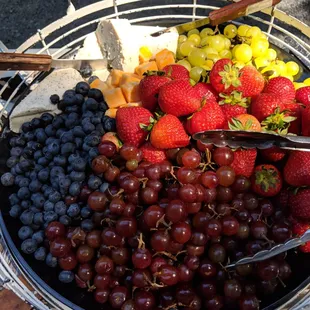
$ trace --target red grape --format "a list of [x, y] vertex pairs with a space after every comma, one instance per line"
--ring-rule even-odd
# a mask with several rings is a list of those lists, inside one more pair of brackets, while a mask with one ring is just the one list
[[220, 166], [228, 166], [233, 162], [234, 156], [233, 152], [230, 148], [226, 147], [219, 147], [221, 148], [216, 148], [213, 152], [212, 157], [214, 161], [214, 162]]
[[188, 151], [184, 153], [182, 157], [182, 162], [185, 167], [190, 168], [197, 168], [199, 165], [201, 161], [201, 156], [195, 151]]

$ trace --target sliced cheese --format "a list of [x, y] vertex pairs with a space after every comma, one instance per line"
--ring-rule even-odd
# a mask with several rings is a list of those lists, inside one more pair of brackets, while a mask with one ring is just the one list
[[77, 53], [75, 57], [75, 59], [100, 59], [104, 58], [97, 40], [96, 34], [97, 33], [93, 32], [89, 34], [88, 34], [83, 43], [83, 47], [80, 48]]
[[23, 123], [31, 120], [35, 117], [40, 117], [43, 113], [48, 112], [53, 114], [57, 114], [61, 112], [57, 107], [57, 105], [52, 104], [50, 101], [50, 96], [53, 94], [57, 94], [61, 97], [66, 90], [74, 88], [77, 83], [83, 80], [83, 79], [78, 71], [70, 68], [71, 69], [65, 69], [55, 70], [50, 74], [27, 96], [15, 107], [10, 116], [10, 129], [15, 132], [19, 132], [20, 128]]

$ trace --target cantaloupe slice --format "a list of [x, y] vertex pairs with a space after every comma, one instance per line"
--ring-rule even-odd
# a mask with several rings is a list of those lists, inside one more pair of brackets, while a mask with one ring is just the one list
[[136, 102], [140, 101], [139, 88], [139, 82], [132, 82], [121, 85], [121, 87], [122, 91], [125, 98], [128, 103], [132, 102]]
[[142, 46], [141, 48], [140, 46], [139, 53], [139, 63], [142, 64], [142, 63], [150, 61], [150, 60], [152, 56], [152, 51], [146, 46]]
[[157, 66], [159, 70], [162, 70], [165, 66], [176, 63], [175, 62], [174, 53], [168, 50], [169, 49], [165, 49], [157, 53], [155, 57]]
[[105, 115], [111, 117], [111, 118], [115, 118], [116, 116], [117, 110], [119, 110], [115, 108], [112, 108], [108, 109], [105, 113]]
[[120, 108], [127, 107], [141, 107], [142, 106], [142, 102], [140, 101], [138, 102], [134, 102], [128, 103], [125, 105], [120, 107]]
[[95, 88], [101, 90], [101, 92], [104, 92], [105, 91], [113, 88], [113, 86], [108, 84], [109, 83], [104, 82], [99, 79], [97, 79], [93, 81], [90, 85], [91, 88]]
[[110, 76], [111, 78], [111, 83], [114, 87], [118, 87], [120, 83], [120, 81], [124, 73], [125, 72], [120, 70], [114, 69], [112, 69], [111, 72]]
[[157, 71], [158, 69], [158, 68], [155, 61], [149, 61], [151, 62], [146, 62], [142, 64], [135, 68], [135, 73], [139, 75], [138, 76], [142, 78], [144, 73], [148, 71]]
[[133, 73], [124, 73], [122, 76], [122, 77], [119, 84], [121, 87], [124, 84], [132, 82], [140, 82], [141, 79], [140, 78], [137, 74]]
[[103, 92], [103, 95], [105, 100], [107, 104], [110, 109], [119, 107], [126, 104], [127, 103], [124, 96], [122, 91], [121, 88], [112, 88], [114, 89], [107, 90]]

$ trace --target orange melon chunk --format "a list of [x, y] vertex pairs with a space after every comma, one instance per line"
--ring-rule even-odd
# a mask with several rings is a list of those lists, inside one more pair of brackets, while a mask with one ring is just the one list
[[115, 118], [116, 116], [117, 110], [119, 110], [115, 108], [112, 108], [108, 109], [105, 113], [105, 115], [111, 117], [111, 118]]
[[104, 82], [99, 79], [97, 79], [93, 81], [90, 85], [91, 88], [95, 88], [101, 90], [101, 92], [103, 92], [112, 88], [113, 88], [113, 86], [108, 84], [107, 82]]
[[121, 85], [122, 92], [125, 97], [125, 98], [128, 103], [132, 102], [136, 102], [140, 101], [139, 88], [139, 82], [132, 82]]
[[139, 75], [138, 76], [142, 78], [144, 73], [148, 71], [157, 71], [158, 69], [158, 68], [155, 61], [149, 61], [151, 62], [147, 62], [140, 65], [135, 68], [135, 73]]
[[155, 57], [157, 66], [159, 70], [162, 70], [165, 66], [176, 63], [175, 62], [174, 53], [168, 50], [169, 49], [165, 49], [157, 53]]
[[121, 87], [124, 84], [131, 82], [140, 82], [140, 78], [137, 74], [131, 73], [124, 73], [122, 76], [122, 77], [119, 84]]
[[120, 81], [124, 73], [125, 72], [120, 70], [114, 69], [112, 69], [111, 72], [110, 76], [111, 78], [111, 83], [114, 87], [118, 87], [120, 83]]
[[141, 107], [142, 106], [142, 102], [140, 101], [138, 102], [134, 102], [128, 103], [125, 105], [120, 107], [120, 108], [127, 107]]
[[121, 88], [115, 88], [103, 92], [103, 95], [105, 100], [107, 104], [110, 109], [115, 108], [117, 108], [127, 103], [123, 94]]

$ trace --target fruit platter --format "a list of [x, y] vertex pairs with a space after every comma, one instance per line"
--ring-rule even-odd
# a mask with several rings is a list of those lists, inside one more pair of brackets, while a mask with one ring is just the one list
[[[278, 33], [282, 28], [274, 24], [275, 16], [283, 17], [276, 8], [260, 7], [246, 12], [264, 11], [243, 18], [212, 24], [216, 6], [168, 3], [138, 9], [139, 1], [121, 1], [123, 5], [102, 1], [70, 14], [25, 42], [16, 52], [24, 52], [41, 40], [43, 54], [61, 38], [45, 41], [47, 34], [87, 15], [102, 11], [101, 17], [84, 25], [95, 25], [93, 31], [64, 45], [53, 54], [53, 58], [105, 59], [108, 65], [100, 70], [52, 69], [47, 74], [34, 71], [27, 74], [32, 81], [22, 90], [23, 81], [8, 97], [1, 114], [1, 159], [0, 276], [3, 286], [11, 289], [37, 309], [200, 310], [306, 309], [310, 279], [310, 242], [262, 261], [236, 265], [232, 263], [302, 236], [310, 227], [310, 150], [289, 150], [275, 146], [267, 148], [252, 148], [220, 146], [194, 138], [194, 134], [216, 130], [245, 131], [297, 137], [310, 137], [310, 48], [307, 42], [308, 27], [290, 19], [299, 33], [295, 35], [283, 26], [283, 33], [296, 40], [298, 47], [288, 44]], [[173, 28], [169, 31], [164, 30], [166, 26], [206, 17], [209, 11], [211, 23], [180, 33]], [[191, 9], [187, 15], [177, 15], [178, 8]], [[267, 1], [245, 1], [251, 5], [265, 5]], [[175, 15], [160, 15], [159, 9]], [[62, 40], [74, 31], [68, 29]], [[159, 36], [151, 35], [162, 30]]]

